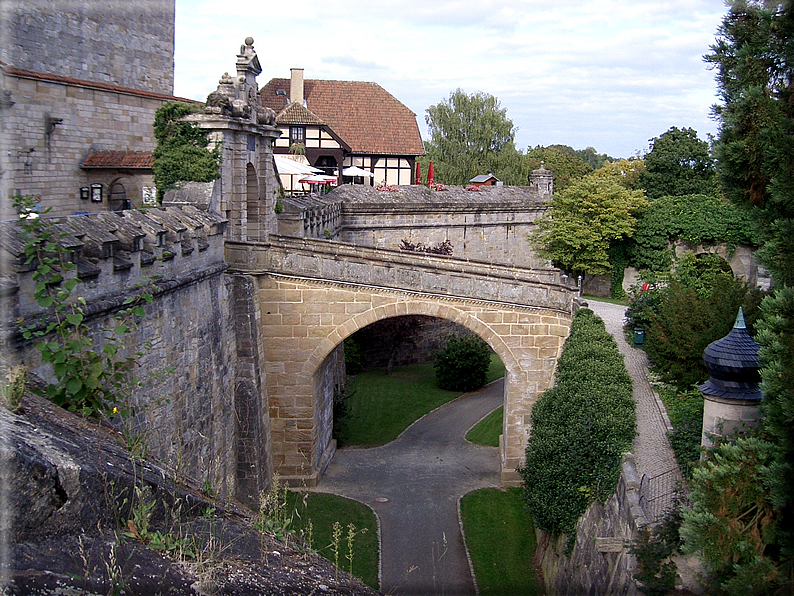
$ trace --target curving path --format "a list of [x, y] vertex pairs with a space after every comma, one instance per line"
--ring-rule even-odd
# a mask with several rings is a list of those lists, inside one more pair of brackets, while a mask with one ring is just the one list
[[476, 393], [467, 394], [435, 410], [416, 422], [393, 442], [376, 448], [360, 449], [339, 449], [315, 490], [337, 494], [366, 503], [374, 509], [380, 521], [381, 547], [381, 590], [385, 593], [400, 595], [474, 595], [475, 590], [461, 534], [457, 508], [459, 498], [470, 491], [487, 487], [498, 487], [500, 483], [500, 466], [498, 448], [472, 445], [463, 438], [467, 430], [503, 402], [503, 380], [498, 380]]
[[[339, 449], [315, 490], [341, 495], [370, 505], [379, 517], [381, 538], [381, 591], [395, 595], [474, 595], [475, 590], [460, 530], [457, 508], [459, 498], [474, 489], [500, 486], [498, 448], [474, 446], [464, 439], [467, 430], [503, 402], [503, 379], [477, 392], [465, 395], [437, 409], [416, 422], [393, 442], [375, 449]], [[614, 336], [634, 382], [634, 397], [637, 404], [637, 434], [632, 447], [639, 473], [652, 476], [678, 467], [667, 437], [669, 423], [663, 406], [647, 380], [647, 359], [644, 351], [633, 348], [625, 340], [622, 328], [626, 307], [591, 300], [589, 307], [604, 320], [608, 331]]]

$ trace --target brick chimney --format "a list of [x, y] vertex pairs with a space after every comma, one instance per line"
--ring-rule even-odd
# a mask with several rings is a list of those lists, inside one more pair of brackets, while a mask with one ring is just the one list
[[304, 101], [304, 68], [291, 68], [290, 99], [291, 102], [296, 102], [303, 105]]

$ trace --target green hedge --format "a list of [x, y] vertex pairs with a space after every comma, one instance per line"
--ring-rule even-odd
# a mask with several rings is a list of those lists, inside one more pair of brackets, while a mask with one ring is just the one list
[[519, 469], [524, 481], [524, 496], [537, 527], [554, 535], [565, 534], [572, 536], [578, 519], [593, 500], [603, 501], [614, 491], [618, 480], [622, 453], [629, 450], [635, 434], [636, 421], [635, 404], [632, 397], [632, 383], [614, 339], [606, 330], [603, 321], [588, 309], [581, 309], [574, 318], [571, 331], [557, 365], [556, 384], [539, 398], [531, 413], [532, 430], [526, 451], [526, 465]]

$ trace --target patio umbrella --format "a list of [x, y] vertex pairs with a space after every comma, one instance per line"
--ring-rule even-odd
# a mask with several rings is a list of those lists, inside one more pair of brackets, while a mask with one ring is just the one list
[[353, 166], [343, 169], [342, 174], [349, 177], [372, 177], [373, 175], [372, 173], [357, 166]]
[[323, 171], [308, 164], [277, 155], [273, 156], [276, 168], [279, 174], [290, 175], [308, 175], [320, 173]]
[[416, 164], [416, 169], [415, 184], [420, 185], [422, 184], [422, 178], [421, 163], [417, 161]]
[[428, 185], [432, 185], [434, 182], [434, 171], [433, 162], [431, 161], [429, 163], [427, 179], [428, 177]]
[[337, 177], [333, 176], [319, 174], [315, 174], [301, 179], [298, 182], [315, 185], [332, 184], [336, 184], [337, 180]]

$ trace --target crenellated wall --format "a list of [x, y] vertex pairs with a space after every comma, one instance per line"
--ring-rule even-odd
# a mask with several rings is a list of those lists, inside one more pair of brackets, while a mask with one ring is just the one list
[[[128, 353], [143, 352], [137, 361], [138, 378], [146, 382], [132, 399], [137, 411], [135, 418], [118, 421], [144, 434], [153, 452], [179, 473], [207, 482], [218, 492], [255, 501], [259, 491], [268, 488], [271, 474], [268, 418], [261, 369], [262, 349], [256, 315], [243, 276], [227, 276], [223, 242], [226, 221], [217, 215], [185, 206], [178, 208], [155, 209], [62, 218], [56, 225], [61, 243], [70, 248], [80, 282], [73, 293], [85, 299], [84, 311], [98, 347], [104, 330], [110, 329], [125, 300], [138, 294], [138, 285], [154, 278], [153, 299], [138, 327], [122, 339]], [[5, 224], [2, 230], [3, 259], [17, 275], [6, 276], [4, 322], [7, 359], [25, 362], [31, 372], [46, 380], [51, 378], [50, 366], [43, 363], [33, 341], [26, 341], [16, 329], [32, 324], [42, 327], [48, 313], [33, 301], [32, 265], [25, 265], [22, 253], [25, 242], [19, 225]], [[234, 446], [242, 445], [242, 454]]]

